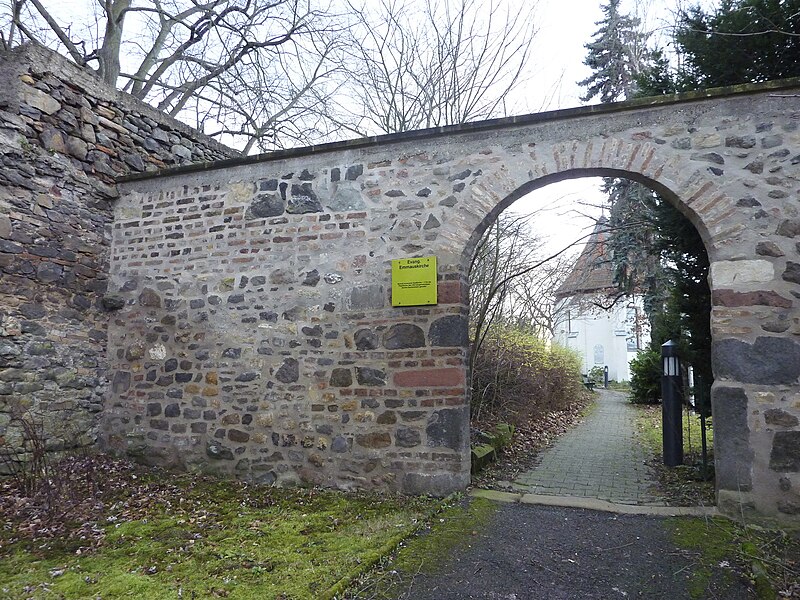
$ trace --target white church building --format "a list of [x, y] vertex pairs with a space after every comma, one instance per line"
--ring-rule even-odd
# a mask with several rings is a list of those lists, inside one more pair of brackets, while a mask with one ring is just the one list
[[588, 374], [594, 367], [607, 368], [609, 381], [630, 381], [630, 362], [649, 341], [649, 329], [645, 315], [641, 296], [621, 294], [614, 285], [610, 258], [606, 245], [605, 220], [600, 220], [571, 272], [556, 292], [558, 321], [555, 330], [554, 342], [577, 352], [582, 359], [582, 372]]

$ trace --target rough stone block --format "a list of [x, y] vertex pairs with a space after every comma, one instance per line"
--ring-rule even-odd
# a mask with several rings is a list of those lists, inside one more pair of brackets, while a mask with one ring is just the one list
[[328, 384], [333, 387], [347, 387], [351, 386], [353, 382], [352, 371], [348, 368], [337, 368], [332, 371], [331, 376]]
[[712, 390], [712, 409], [714, 414], [716, 471], [717, 484], [720, 489], [735, 490], [749, 490], [751, 486], [751, 471], [754, 454], [750, 444], [750, 433], [747, 420], [748, 410], [748, 398], [742, 388], [721, 386], [715, 386]]
[[287, 357], [284, 360], [281, 366], [276, 373], [275, 376], [278, 381], [285, 383], [291, 383], [296, 382], [299, 378], [299, 364], [296, 359]]
[[463, 295], [463, 287], [460, 281], [454, 280], [448, 281], [444, 280], [437, 283], [437, 297], [438, 303], [442, 305], [449, 304], [462, 304], [466, 302], [466, 299]]
[[350, 451], [350, 445], [346, 437], [340, 436], [336, 436], [333, 440], [331, 444], [331, 450], [335, 453], [342, 453]]
[[340, 185], [337, 189], [333, 196], [327, 204], [327, 206], [331, 211], [338, 212], [363, 210], [366, 206], [359, 189], [344, 186]]
[[118, 310], [124, 307], [126, 303], [125, 299], [122, 295], [116, 294], [107, 294], [103, 296], [101, 303], [106, 310], [113, 311]]
[[53, 115], [61, 109], [61, 103], [45, 92], [25, 84], [21, 89], [21, 98], [23, 102], [47, 115]]
[[391, 326], [383, 336], [383, 344], [385, 348], [392, 350], [410, 348], [418, 348], [426, 345], [425, 336], [424, 332], [419, 326], [409, 323], [400, 323]]
[[260, 219], [278, 216], [282, 215], [285, 211], [284, 203], [281, 197], [273, 194], [260, 194], [252, 203], [248, 208], [245, 214], [245, 218], [250, 219]]
[[246, 432], [240, 430], [234, 429], [228, 430], [228, 439], [234, 442], [239, 443], [243, 443], [248, 442], [250, 438], [250, 434]]
[[390, 434], [386, 432], [369, 432], [371, 433], [357, 434], [355, 438], [356, 443], [361, 446], [366, 448], [375, 449], [385, 448], [391, 445], [392, 442]]
[[131, 378], [131, 372], [116, 371], [114, 374], [112, 384], [112, 392], [116, 394], [120, 394], [126, 392], [130, 388]]
[[396, 371], [394, 374], [394, 384], [400, 387], [455, 387], [465, 385], [465, 371], [461, 368], [440, 368], [433, 369], [402, 371]]
[[787, 261], [785, 269], [781, 276], [783, 280], [796, 284], [800, 284], [800, 263], [793, 262], [791, 261]]
[[435, 411], [428, 420], [426, 430], [428, 447], [446, 447], [455, 450], [463, 450], [467, 448], [469, 443], [469, 419], [468, 408], [454, 408]]
[[213, 460], [234, 460], [234, 455], [232, 450], [214, 441], [208, 441], [206, 448], [206, 455]]
[[776, 231], [777, 234], [784, 237], [794, 238], [800, 235], [800, 219], [787, 219], [780, 223]]
[[771, 385], [796, 383], [800, 377], [800, 344], [789, 338], [771, 337], [758, 337], [753, 344], [736, 339], [727, 339], [717, 340], [712, 343], [712, 363], [715, 375], [721, 379], [728, 379], [744, 383], [763, 384]]
[[791, 428], [792, 427], [796, 427], [800, 422], [797, 417], [781, 409], [775, 408], [768, 409], [764, 412], [764, 416], [766, 424], [781, 427]]
[[9, 217], [5, 215], [0, 215], [0, 238], [8, 238], [11, 234], [12, 230], [12, 226], [11, 221]]
[[746, 284], [770, 282], [775, 279], [775, 270], [772, 262], [760, 259], [754, 260], [718, 261], [710, 265], [712, 286], [717, 289]]
[[142, 306], [147, 307], [160, 308], [162, 304], [160, 295], [156, 291], [151, 288], [144, 288], [140, 294], [138, 298], [138, 303]]
[[738, 292], [727, 289], [716, 289], [712, 294], [712, 303], [715, 305], [731, 307], [748, 306], [756, 306], [756, 305], [788, 308], [792, 307], [793, 303], [792, 299], [786, 298], [775, 292], [771, 291]]
[[300, 184], [293, 184], [291, 187], [291, 195], [287, 203], [286, 212], [292, 214], [302, 214], [322, 212], [323, 208], [315, 192], [311, 183], [304, 183]]
[[778, 472], [800, 472], [800, 431], [781, 431], [774, 434], [769, 466], [771, 470]]
[[421, 444], [421, 435], [418, 430], [406, 427], [399, 427], [396, 432], [395, 437], [397, 447], [409, 448], [417, 446]]
[[759, 242], [756, 246], [756, 254], [763, 256], [771, 256], [774, 258], [779, 258], [785, 254], [778, 246], [775, 242]]
[[460, 315], [448, 315], [434, 321], [431, 325], [429, 332], [431, 346], [448, 347], [464, 347], [469, 344], [468, 327], [468, 323], [466, 318]]
[[348, 307], [351, 310], [378, 309], [382, 308], [385, 303], [385, 297], [383, 285], [378, 284], [372, 284], [361, 287], [354, 287], [350, 293]]
[[448, 473], [436, 474], [414, 473], [406, 473], [403, 477], [401, 485], [401, 492], [414, 495], [426, 494], [439, 497], [443, 497], [455, 492], [463, 490], [469, 485], [470, 480], [469, 473]]
[[380, 344], [379, 338], [375, 332], [370, 329], [359, 329], [354, 335], [354, 341], [357, 350], [363, 351], [364, 350], [374, 350], [378, 348]]
[[471, 448], [471, 471], [474, 475], [484, 468], [488, 464], [496, 459], [496, 449], [490, 444], [479, 444]]
[[356, 367], [356, 376], [359, 385], [366, 386], [386, 386], [386, 371], [370, 367]]

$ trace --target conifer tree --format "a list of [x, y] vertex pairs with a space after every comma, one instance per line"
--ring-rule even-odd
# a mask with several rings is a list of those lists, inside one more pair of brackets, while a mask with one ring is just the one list
[[[707, 282], [708, 264], [707, 254], [697, 231], [673, 205], [642, 184], [623, 179], [606, 179], [604, 189], [608, 196], [610, 232], [608, 242], [616, 284], [621, 291], [642, 294], [652, 333], [651, 351], [658, 352], [661, 344], [671, 337], [681, 345], [684, 359], [693, 365], [705, 384], [711, 384], [710, 353], [710, 295]], [[640, 20], [619, 12], [619, 0], [610, 0], [602, 9], [605, 16], [592, 42], [585, 44], [588, 52], [585, 62], [595, 72], [579, 84], [589, 87], [582, 100], [589, 100], [599, 96], [601, 102], [610, 102], [642, 95], [641, 82], [646, 82], [646, 91], [651, 92], [656, 85], [673, 86], [665, 71], [666, 61], [661, 53], [647, 49], [648, 35], [640, 30]], [[659, 390], [658, 380], [644, 386], [648, 390]], [[659, 376], [647, 373], [645, 379]], [[638, 401], [653, 401], [649, 397]]]
[[[800, 0], [722, 0], [708, 12], [698, 5], [681, 14], [673, 34], [673, 52], [679, 58], [671, 63], [658, 53], [639, 79], [639, 95], [669, 94], [700, 89], [800, 76]], [[707, 400], [713, 379], [711, 367], [710, 292], [707, 281], [708, 257], [700, 236], [675, 209], [667, 205], [655, 213], [660, 237], [654, 249], [662, 254], [673, 269], [674, 285], [665, 305], [665, 314], [678, 315], [679, 333], [683, 338], [684, 351], [694, 366], [698, 397]], [[655, 322], [654, 348], [656, 340], [675, 335], [674, 329]]]
[[[651, 321], [655, 310], [665, 296], [665, 276], [658, 257], [650, 253], [655, 233], [647, 224], [652, 222], [652, 212], [658, 201], [652, 190], [634, 181], [606, 178], [603, 191], [608, 195], [610, 236], [608, 241], [616, 283], [621, 291], [644, 293], [646, 311]], [[644, 73], [652, 69], [652, 62], [656, 55], [646, 48], [647, 34], [641, 31], [640, 19], [620, 13], [620, 0], [609, 0], [607, 4], [601, 6], [604, 18], [596, 23], [599, 27], [590, 43], [586, 43], [587, 55], [584, 63], [594, 72], [578, 84], [589, 88], [582, 98], [585, 102], [599, 96], [601, 103], [630, 99], [637, 91], [637, 80]], [[625, 227], [629, 222], [639, 222], [639, 227]]]
[[707, 12], [698, 5], [679, 15], [672, 37], [672, 50], [676, 59], [669, 61], [659, 54], [652, 65], [644, 71], [638, 82], [641, 94], [649, 96], [800, 76], [800, 0], [721, 0], [717, 6]]
[[605, 17], [595, 24], [600, 28], [595, 32], [593, 40], [585, 45], [588, 51], [584, 64], [592, 69], [592, 74], [577, 84], [587, 88], [586, 94], [580, 98], [585, 102], [599, 96], [601, 104], [629, 98], [635, 93], [637, 79], [646, 65], [650, 54], [646, 45], [648, 36], [640, 31], [640, 19], [620, 13], [620, 0], [610, 0], [607, 4], [601, 7]]

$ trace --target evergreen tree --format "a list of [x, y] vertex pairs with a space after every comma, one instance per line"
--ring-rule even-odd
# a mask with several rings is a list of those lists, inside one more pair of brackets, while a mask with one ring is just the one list
[[[682, 358], [694, 367], [698, 397], [707, 398], [712, 381], [710, 350], [710, 290], [708, 286], [708, 256], [699, 234], [683, 215], [668, 202], [637, 184], [617, 181], [607, 186], [611, 207], [610, 225], [617, 228], [609, 237], [617, 283], [621, 288], [643, 292], [652, 330], [651, 350], [656, 353], [664, 340], [673, 339], [679, 343]], [[633, 93], [625, 96], [648, 96], [800, 76], [800, 0], [721, 0], [718, 6], [708, 12], [697, 6], [680, 15], [673, 37], [676, 59], [674, 68], [661, 52], [646, 53], [647, 62], [637, 69]], [[582, 84], [610, 80], [599, 66], [594, 75]], [[601, 92], [589, 88], [587, 99]], [[618, 62], [626, 60], [624, 52], [618, 55]], [[613, 1], [604, 10], [611, 15]]]
[[607, 179], [603, 189], [608, 196], [610, 233], [608, 239], [615, 285], [622, 291], [642, 294], [645, 312], [652, 324], [653, 317], [663, 306], [671, 283], [669, 275], [663, 267], [659, 251], [655, 249], [658, 236], [655, 210], [663, 203], [654, 192], [645, 186], [626, 179]]
[[675, 34], [676, 45], [684, 57], [683, 66], [684, 85], [699, 89], [800, 76], [800, 0], [722, 0], [717, 8], [707, 13], [698, 6], [683, 14]]
[[[608, 196], [611, 232], [608, 241], [616, 283], [620, 291], [643, 294], [645, 310], [651, 325], [651, 354], [660, 353], [660, 345], [669, 338], [679, 342], [684, 360], [693, 366], [704, 386], [711, 386], [710, 347], [710, 294], [707, 283], [708, 267], [707, 253], [696, 229], [673, 205], [643, 185], [629, 180], [606, 179], [604, 190]], [[611, 0], [603, 9], [605, 16], [593, 41], [586, 45], [588, 53], [585, 63], [595, 72], [579, 84], [590, 86], [582, 99], [587, 100], [599, 95], [602, 103], [639, 96], [674, 92], [677, 85], [689, 85], [673, 77], [663, 53], [646, 49], [647, 35], [637, 29], [640, 25], [638, 20], [619, 13], [619, 0]], [[659, 374], [651, 368], [637, 374], [647, 385], [636, 387], [653, 391], [659, 389]], [[651, 402], [654, 398], [639, 398]]]
[[646, 45], [647, 36], [639, 30], [640, 19], [619, 13], [620, 0], [610, 0], [607, 4], [601, 7], [605, 18], [595, 23], [600, 27], [594, 34], [593, 40], [585, 45], [588, 51], [584, 64], [593, 70], [592, 74], [577, 84], [587, 87], [587, 93], [580, 99], [587, 101], [599, 96], [600, 102], [605, 103], [630, 98], [636, 90], [637, 79], [648, 60]]
[[[649, 68], [643, 70], [638, 80], [639, 95], [654, 95], [800, 76], [800, 0], [722, 0], [716, 8], [707, 13], [699, 5], [680, 15], [673, 37], [676, 59], [674, 68], [661, 53], [656, 53]], [[679, 340], [682, 353], [693, 366], [698, 397], [707, 399], [712, 381], [710, 350], [710, 291], [707, 283], [708, 257], [698, 233], [675, 208], [665, 205], [655, 211], [659, 234], [653, 248], [660, 252], [673, 273], [674, 287], [664, 303], [665, 311], [653, 321], [653, 348], [671, 337]]]
[[[655, 310], [659, 308], [667, 294], [668, 280], [658, 256], [651, 251], [656, 233], [653, 229], [654, 217], [652, 213], [658, 200], [653, 191], [641, 184], [628, 180], [607, 178], [603, 190], [608, 195], [610, 233], [608, 242], [611, 253], [615, 282], [622, 291], [644, 293], [645, 309], [651, 321]], [[583, 86], [589, 86], [582, 100], [589, 100], [599, 96], [602, 104], [632, 97], [637, 91], [637, 81], [652, 68], [656, 54], [646, 48], [647, 34], [641, 31], [639, 19], [620, 13], [620, 0], [610, 0], [601, 7], [605, 18], [596, 23], [599, 27], [592, 41], [586, 44], [587, 56], [584, 63], [593, 70], [592, 75], [578, 83]]]
[[673, 34], [674, 66], [660, 53], [656, 53], [651, 65], [641, 73], [637, 82], [640, 94], [646, 96], [672, 93], [800, 76], [800, 0], [722, 0], [717, 8], [708, 12], [697, 6], [680, 15]]

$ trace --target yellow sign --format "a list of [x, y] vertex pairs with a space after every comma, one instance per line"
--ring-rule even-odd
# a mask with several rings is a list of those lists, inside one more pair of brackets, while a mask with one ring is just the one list
[[436, 256], [416, 258], [392, 260], [392, 306], [408, 306], [431, 305], [437, 304], [437, 263]]

